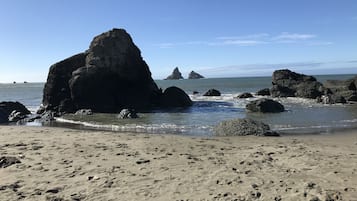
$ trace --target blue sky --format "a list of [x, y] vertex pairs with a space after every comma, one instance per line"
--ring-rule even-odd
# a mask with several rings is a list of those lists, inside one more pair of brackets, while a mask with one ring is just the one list
[[41, 0], [0, 0], [0, 82], [45, 81], [50, 65], [77, 53], [85, 51], [94, 36], [116, 27], [126, 29], [142, 52], [143, 57], [150, 67], [154, 79], [162, 79], [171, 73], [174, 67], [178, 66], [185, 77], [192, 69], [208, 77], [270, 76], [275, 69], [288, 68], [307, 74], [357, 73], [357, 1], [351, 0], [272, 0], [268, 1], [260, 0], [142, 0], [85, 0], [63, 0], [59, 1]]

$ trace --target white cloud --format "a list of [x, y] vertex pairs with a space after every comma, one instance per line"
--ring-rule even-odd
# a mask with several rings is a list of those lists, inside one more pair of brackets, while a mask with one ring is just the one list
[[277, 36], [272, 38], [274, 40], [280, 40], [284, 41], [285, 40], [289, 41], [300, 40], [305, 40], [309, 39], [316, 38], [316, 35], [310, 34], [304, 34], [294, 33], [285, 32], [281, 33], [281, 34]]
[[250, 46], [262, 44], [264, 44], [267, 42], [255, 40], [227, 40], [222, 42], [223, 45], [233, 45], [246, 46]]
[[311, 46], [327, 46], [335, 44], [333, 42], [323, 41], [312, 41], [314, 42], [309, 42], [308, 45]]
[[215, 39], [222, 40], [243, 40], [256, 39], [265, 38], [269, 36], [269, 34], [265, 33], [259, 33], [257, 34], [246, 35], [240, 36], [226, 36], [218, 37]]
[[321, 46], [332, 45], [334, 42], [324, 41], [319, 41], [315, 40], [318, 36], [313, 34], [299, 33], [295, 33], [283, 32], [278, 35], [274, 36], [267, 33], [260, 33], [247, 35], [237, 36], [224, 36], [218, 37], [211, 41], [193, 41], [174, 43], [163, 43], [155, 45], [161, 48], [172, 48], [176, 46], [201, 45], [206, 46], [254, 46], [268, 44], [301, 44], [311, 46]]
[[158, 46], [160, 48], [172, 48], [176, 45], [173, 43], [161, 43], [159, 44], [155, 44], [155, 46]]

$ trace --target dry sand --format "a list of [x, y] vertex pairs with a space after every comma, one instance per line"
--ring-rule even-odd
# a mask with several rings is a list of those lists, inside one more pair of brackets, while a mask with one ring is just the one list
[[170, 135], [135, 134], [94, 131], [83, 131], [59, 128], [0, 126], [0, 156], [15, 156], [22, 162], [0, 169], [0, 200], [166, 200], [325, 200], [357, 200], [357, 132], [325, 136], [291, 136], [275, 138], [263, 137], [225, 137], [201, 138]]

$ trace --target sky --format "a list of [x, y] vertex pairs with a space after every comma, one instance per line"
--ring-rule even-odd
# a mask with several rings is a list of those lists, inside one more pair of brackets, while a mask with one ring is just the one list
[[143, 57], [149, 66], [154, 79], [164, 79], [178, 66], [184, 77], [193, 70], [207, 77], [225, 77], [270, 76], [274, 70], [286, 68], [305, 74], [357, 74], [357, 1], [353, 0], [210, 0], [65, 0], [58, 1], [41, 0], [0, 0], [0, 83], [17, 81], [40, 82], [46, 81], [50, 65], [73, 55], [87, 50], [93, 37], [114, 28], [124, 28], [131, 36], [134, 42], [140, 49]]

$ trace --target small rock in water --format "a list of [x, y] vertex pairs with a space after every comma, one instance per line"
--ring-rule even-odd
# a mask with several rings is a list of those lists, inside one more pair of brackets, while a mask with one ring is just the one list
[[243, 93], [237, 96], [237, 98], [241, 99], [246, 98], [250, 98], [254, 96], [250, 93], [246, 93], [248, 92], [244, 93]]
[[123, 119], [129, 119], [138, 118], [138, 116], [135, 110], [133, 109], [122, 109], [118, 116], [118, 118]]
[[220, 91], [219, 91], [215, 89], [210, 89], [202, 96], [221, 96], [221, 95]]
[[77, 111], [76, 111], [75, 115], [92, 115], [93, 113], [91, 109], [81, 109]]

